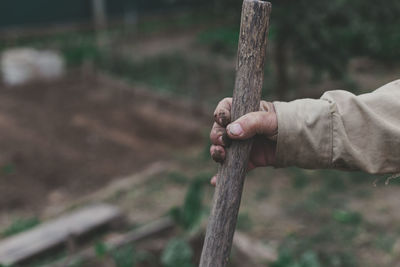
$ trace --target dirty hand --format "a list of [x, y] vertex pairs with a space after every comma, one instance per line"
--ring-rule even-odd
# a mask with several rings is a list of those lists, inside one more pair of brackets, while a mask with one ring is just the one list
[[[248, 113], [231, 123], [230, 119], [231, 115], [232, 98], [225, 98], [218, 104], [214, 114], [214, 123], [210, 135], [211, 142], [210, 153], [213, 159], [217, 162], [223, 162], [225, 158], [225, 149], [229, 144], [230, 139], [241, 140], [247, 139], [255, 136], [254, 141], [249, 160], [248, 171], [257, 167], [273, 165], [275, 161], [276, 140], [278, 129], [277, 117], [272, 103], [264, 101], [260, 101], [260, 111]], [[214, 176], [211, 180], [211, 184], [216, 185], [217, 176]]]

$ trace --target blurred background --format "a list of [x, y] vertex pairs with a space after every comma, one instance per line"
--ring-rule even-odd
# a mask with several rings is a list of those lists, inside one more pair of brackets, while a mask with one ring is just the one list
[[[210, 160], [208, 134], [212, 121], [213, 110], [220, 99], [232, 95], [241, 7], [239, 0], [58, 0], [1, 0], [0, 5], [0, 42], [1, 64], [0, 93], [0, 266], [151, 266], [180, 267], [197, 266], [201, 250], [204, 231], [214, 189], [207, 183], [218, 167]], [[399, 181], [382, 176], [334, 171], [311, 171], [294, 168], [282, 169], [263, 168], [250, 173], [245, 186], [231, 258], [230, 266], [314, 267], [321, 266], [400, 266], [400, 207], [398, 197]], [[381, 3], [370, 0], [273, 1], [263, 96], [267, 100], [290, 100], [307, 97], [318, 98], [326, 90], [343, 89], [358, 94], [371, 91], [400, 77], [400, 1], [388, 0]]]

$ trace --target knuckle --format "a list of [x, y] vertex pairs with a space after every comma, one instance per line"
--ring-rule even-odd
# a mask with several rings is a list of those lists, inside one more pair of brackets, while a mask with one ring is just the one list
[[214, 152], [213, 154], [214, 149], [214, 147], [213, 149], [214, 145], [211, 145], [209, 151], [211, 156], [213, 156]]
[[269, 127], [268, 127], [270, 123], [269, 120], [270, 113], [268, 112], [259, 112], [258, 116], [257, 131], [258, 134], [265, 134]]
[[223, 104], [225, 103], [223, 102], [227, 101], [225, 99], [227, 98], [224, 98], [218, 102], [217, 108], [218, 108]]
[[229, 123], [230, 119], [230, 113], [227, 109], [223, 108], [220, 110], [219, 110], [217, 118], [218, 119], [218, 123], [222, 126], [226, 126]]
[[269, 106], [267, 101], [262, 100], [260, 103], [260, 111], [269, 111]]
[[218, 141], [217, 140], [219, 136], [219, 134], [217, 130], [215, 129], [214, 129], [210, 132], [210, 136], [209, 136], [211, 141], [214, 143]]
[[226, 97], [224, 98], [218, 103], [218, 107], [227, 107], [229, 108], [231, 106], [232, 98], [230, 97]]
[[263, 119], [262, 112], [253, 112], [248, 115], [247, 122], [247, 130], [252, 134], [259, 134], [262, 128]]
[[210, 150], [211, 156], [213, 160], [219, 163], [223, 161], [224, 157], [224, 153], [223, 149], [218, 148], [218, 146], [214, 145], [212, 146], [211, 146]]
[[218, 115], [218, 111], [217, 108], [214, 112], [213, 116], [215, 121], [216, 121]]
[[224, 102], [230, 102], [232, 98], [230, 97], [226, 97], [222, 99], [221, 102], [221, 103]]

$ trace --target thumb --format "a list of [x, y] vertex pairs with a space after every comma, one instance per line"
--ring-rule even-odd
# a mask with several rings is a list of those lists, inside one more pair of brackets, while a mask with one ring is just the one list
[[228, 136], [232, 139], [237, 139], [241, 140], [250, 138], [257, 134], [261, 135], [265, 135], [268, 137], [274, 136], [277, 132], [277, 120], [275, 112], [258, 111], [249, 113], [241, 117], [227, 126], [227, 132]]

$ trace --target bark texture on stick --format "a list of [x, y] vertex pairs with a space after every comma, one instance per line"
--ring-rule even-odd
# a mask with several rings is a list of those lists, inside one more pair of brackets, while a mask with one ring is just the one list
[[[213, 205], [207, 228], [207, 230], [199, 267], [221, 267], [226, 266], [229, 257], [239, 209], [245, 175], [253, 140], [247, 140], [245, 141], [234, 141], [231, 146], [227, 149], [225, 162], [219, 169], [216, 189], [214, 195]], [[266, 52], [269, 17], [272, 5], [268, 2], [257, 0], [244, 0], [243, 4], [241, 22], [236, 70], [236, 77], [231, 116], [233, 121], [247, 113], [259, 110], [259, 105], [263, 81], [264, 67]]]

